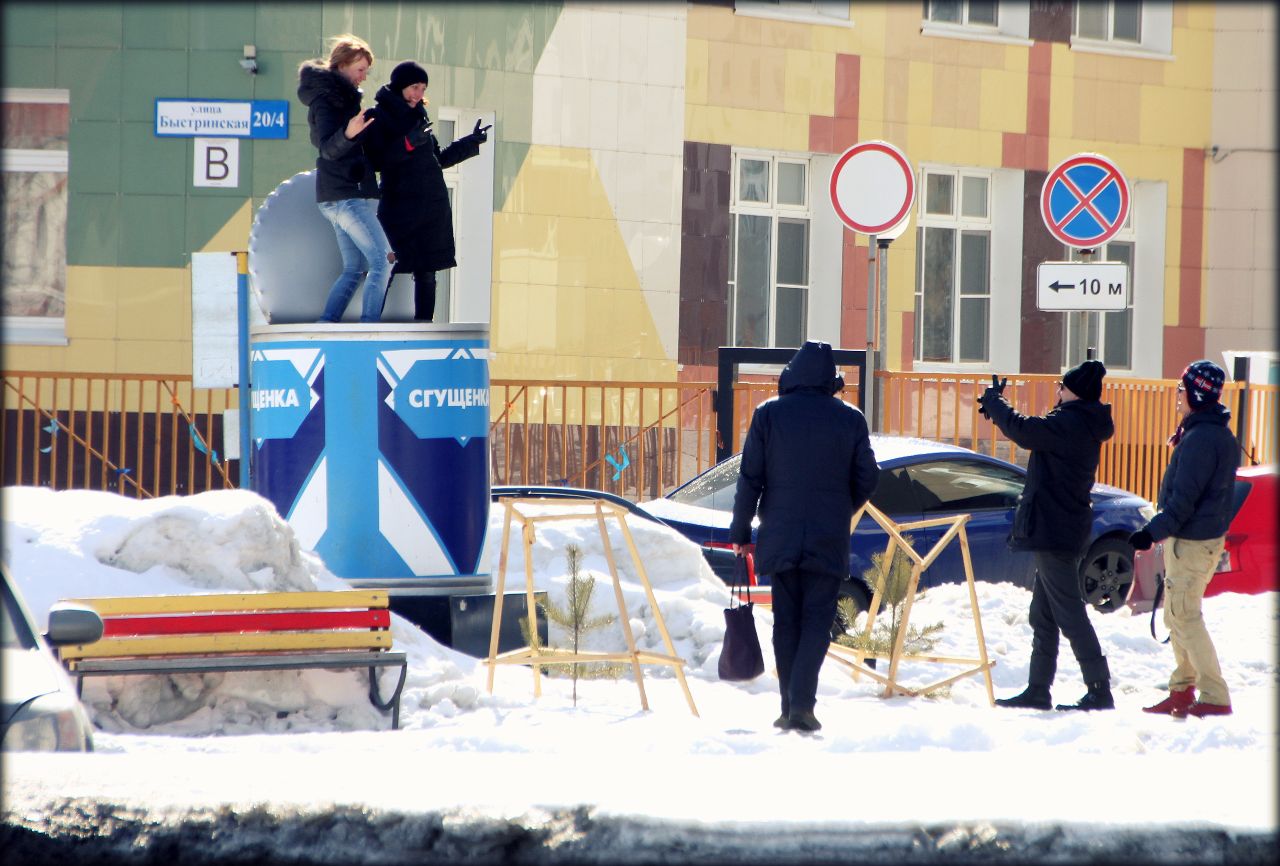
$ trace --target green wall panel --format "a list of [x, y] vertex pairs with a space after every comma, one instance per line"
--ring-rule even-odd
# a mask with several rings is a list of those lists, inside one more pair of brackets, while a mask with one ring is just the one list
[[135, 267], [183, 267], [188, 260], [186, 245], [186, 197], [182, 195], [130, 195], [122, 197], [120, 212], [119, 257], [121, 265]]
[[290, 101], [290, 125], [300, 122], [306, 129], [306, 108], [297, 100], [298, 68], [299, 64], [313, 56], [313, 53], [295, 52], [265, 51], [259, 46], [258, 52], [259, 62], [259, 72], [253, 81], [255, 99], [281, 99]]
[[113, 121], [75, 121], [70, 125], [69, 136], [68, 174], [69, 192], [74, 193], [102, 193], [115, 194], [120, 191], [121, 124]]
[[67, 263], [72, 266], [115, 266], [121, 264], [119, 257], [119, 242], [120, 218], [122, 198], [117, 195], [73, 192], [69, 195], [67, 229]]
[[124, 46], [130, 49], [141, 48], [186, 49], [188, 44], [190, 11], [186, 4], [164, 3], [125, 3], [123, 11], [123, 30]]
[[265, 198], [281, 183], [298, 173], [315, 168], [316, 152], [306, 137], [295, 135], [284, 141], [261, 141], [254, 144], [254, 170], [251, 193], [256, 198]]
[[56, 60], [54, 52], [44, 47], [29, 47], [7, 46], [0, 50], [0, 55], [3, 59], [2, 71], [4, 87], [49, 88], [55, 79], [55, 64]]
[[207, 2], [191, 4], [189, 13], [190, 27], [190, 48], [194, 51], [213, 49], [234, 50], [240, 55], [244, 44], [256, 44], [255, 21], [256, 17], [255, 4], [243, 2]]
[[[0, 36], [3, 46], [36, 46], [49, 47], [55, 44], [56, 34], [56, 15], [47, 3], [20, 3], [6, 2], [0, 5], [0, 23], [3, 27]], [[9, 80], [7, 76], [4, 81], [8, 84]]]
[[56, 39], [59, 47], [118, 47], [122, 46], [123, 16], [123, 3], [83, 2], [63, 2], [56, 5]]
[[309, 56], [316, 51], [323, 38], [320, 19], [313, 5], [293, 2], [274, 2], [257, 4], [255, 27], [258, 50], [297, 51], [307, 52]]
[[252, 99], [254, 94], [253, 78], [238, 64], [243, 55], [243, 47], [232, 50], [210, 50], [191, 53], [187, 94], [194, 99]]
[[[243, 206], [247, 196], [237, 190], [202, 190], [197, 194], [188, 198], [186, 206], [187, 222], [185, 248], [191, 252], [200, 251], [209, 241], [234, 215]], [[205, 195], [205, 193], [219, 193], [216, 195]]]
[[190, 163], [191, 139], [154, 136], [154, 123], [128, 122], [121, 125], [120, 188], [125, 195], [140, 194], [163, 194], [182, 195], [191, 184]]
[[122, 53], [119, 49], [65, 48], [60, 46], [56, 51], [55, 81], [53, 86], [71, 90], [70, 112], [73, 120], [119, 120], [121, 113], [122, 72]]
[[123, 52], [122, 119], [126, 121], [145, 121], [154, 127], [156, 97], [183, 97], [187, 96], [188, 64], [188, 53], [184, 50], [152, 49], [130, 49]]

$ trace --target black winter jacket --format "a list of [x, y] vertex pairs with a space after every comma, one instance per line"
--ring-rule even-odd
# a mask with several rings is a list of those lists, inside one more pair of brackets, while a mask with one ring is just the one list
[[807, 342], [780, 375], [779, 395], [756, 407], [744, 445], [729, 537], [732, 543], [746, 544], [751, 541], [751, 522], [758, 509], [760, 520], [755, 554], [756, 571], [771, 575], [793, 569], [844, 578], [849, 574], [851, 517], [875, 490], [879, 470], [870, 444], [866, 420], [859, 410], [835, 397], [835, 370], [829, 345]]
[[986, 401], [983, 406], [993, 423], [1018, 446], [1031, 451], [1027, 468], [1027, 481], [1017, 505], [1008, 542], [1012, 550], [1055, 551], [1080, 555], [1088, 539], [1092, 522], [1092, 503], [1090, 492], [1095, 480], [1101, 445], [1114, 434], [1110, 405], [1094, 400], [1072, 400], [1061, 404], [1044, 416], [1025, 416], [1015, 411], [1002, 396]]
[[411, 108], [401, 94], [384, 85], [376, 93], [376, 118], [364, 137], [366, 151], [372, 163], [381, 173], [381, 199], [378, 216], [395, 252], [399, 271], [442, 270], [456, 266], [452, 216], [443, 170], [478, 154], [481, 142], [473, 135], [463, 136], [442, 151], [431, 129], [423, 103]]
[[357, 198], [377, 198], [379, 194], [375, 174], [361, 146], [361, 141], [372, 127], [367, 128], [355, 140], [347, 139], [345, 133], [347, 124], [361, 109], [362, 91], [341, 75], [319, 62], [304, 64], [299, 71], [298, 98], [307, 107], [311, 143], [320, 151], [316, 163], [316, 202], [338, 201]]
[[1183, 423], [1183, 432], [1163, 476], [1158, 496], [1159, 513], [1145, 527], [1156, 542], [1171, 536], [1192, 540], [1218, 539], [1226, 534], [1231, 518], [1235, 476], [1239, 463], [1238, 441], [1229, 429], [1230, 411], [1214, 402], [1187, 416]]

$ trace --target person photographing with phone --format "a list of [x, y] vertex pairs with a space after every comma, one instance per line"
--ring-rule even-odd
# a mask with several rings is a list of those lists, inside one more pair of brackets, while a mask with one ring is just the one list
[[429, 78], [425, 68], [409, 60], [394, 67], [388, 83], [375, 94], [375, 128], [367, 138], [364, 147], [376, 169], [381, 172], [381, 200], [377, 214], [395, 252], [395, 266], [386, 283], [397, 273], [411, 273], [414, 279], [414, 321], [433, 322], [436, 301], [437, 271], [457, 266], [451, 207], [443, 170], [477, 155], [490, 129], [477, 120], [474, 130], [441, 150], [426, 111], [429, 101], [425, 94]]
[[1108, 664], [1088, 616], [1079, 578], [1079, 566], [1092, 522], [1091, 490], [1094, 483], [1102, 444], [1114, 434], [1110, 405], [1100, 402], [1105, 366], [1092, 358], [1067, 371], [1059, 383], [1057, 405], [1044, 416], [1023, 416], [1002, 396], [1006, 381], [992, 375], [992, 383], [978, 399], [981, 413], [1017, 446], [1030, 450], [1026, 483], [1018, 501], [1008, 542], [1011, 549], [1032, 551], [1036, 568], [1028, 618], [1033, 634], [1027, 689], [1015, 696], [996, 700], [997, 706], [1046, 710], [1053, 708], [1050, 689], [1056, 674], [1060, 634], [1066, 637], [1080, 666], [1088, 693], [1074, 704], [1057, 705], [1057, 710], [1098, 710], [1114, 708]]

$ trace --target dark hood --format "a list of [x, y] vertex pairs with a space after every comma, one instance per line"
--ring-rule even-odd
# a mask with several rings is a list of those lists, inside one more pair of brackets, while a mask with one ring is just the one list
[[304, 105], [309, 106], [318, 98], [328, 98], [342, 100], [355, 100], [358, 104], [362, 96], [362, 91], [340, 74], [319, 63], [309, 63], [300, 67], [299, 76], [298, 97]]
[[837, 377], [832, 350], [830, 344], [814, 341], [806, 341], [780, 374], [778, 388], [779, 394], [783, 395], [800, 390], [813, 390], [831, 396], [843, 387], [843, 378]]
[[1082, 419], [1090, 435], [1100, 443], [1108, 440], [1114, 435], [1115, 429], [1111, 413], [1111, 405], [1097, 401], [1077, 399], [1066, 402], [1058, 406], [1058, 411], [1068, 412]]
[[418, 127], [427, 120], [427, 116], [424, 103], [420, 102], [417, 106], [410, 107], [401, 93], [394, 90], [388, 85], [382, 85], [375, 94], [375, 102], [381, 114], [393, 124], [399, 131], [407, 131]]

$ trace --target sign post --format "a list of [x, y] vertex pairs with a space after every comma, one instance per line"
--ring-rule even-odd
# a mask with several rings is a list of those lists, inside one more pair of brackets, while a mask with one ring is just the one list
[[831, 202], [839, 218], [849, 229], [868, 236], [867, 368], [865, 381], [860, 383], [860, 390], [865, 396], [866, 415], [872, 430], [877, 430], [874, 370], [878, 367], [877, 353], [883, 347], [887, 316], [887, 249], [890, 242], [900, 236], [908, 224], [915, 193], [914, 171], [903, 152], [888, 142], [873, 140], [854, 144], [842, 154], [832, 171], [829, 187]]
[[[1094, 250], [1115, 236], [1125, 224], [1130, 210], [1131, 192], [1128, 182], [1115, 164], [1106, 157], [1095, 153], [1078, 153], [1062, 161], [1049, 173], [1041, 190], [1040, 207], [1043, 221], [1050, 234], [1065, 245], [1079, 249], [1086, 261], [1078, 263], [1046, 262], [1037, 267], [1037, 307], [1042, 310], [1079, 310], [1077, 355], [1082, 361], [1088, 354], [1088, 313], [1102, 310], [1124, 310], [1128, 300], [1128, 268], [1121, 262], [1093, 262]], [[1073, 288], [1063, 295], [1068, 283]], [[1094, 269], [1090, 271], [1078, 271], [1081, 267]]]

